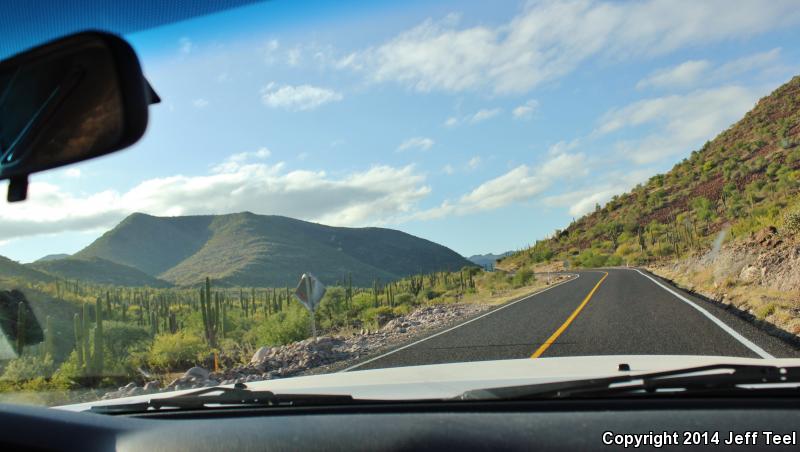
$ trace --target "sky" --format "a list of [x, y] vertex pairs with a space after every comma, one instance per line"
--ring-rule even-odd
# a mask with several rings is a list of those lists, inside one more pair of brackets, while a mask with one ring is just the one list
[[545, 237], [606, 201], [674, 165], [743, 116], [761, 98], [800, 72], [800, 9], [795, 1], [711, 0], [707, 1], [651, 0], [632, 2], [585, 0], [518, 1], [294, 2], [279, 0], [247, 6], [126, 35], [163, 103], [150, 107], [150, 122], [145, 137], [126, 151], [32, 176], [28, 202], [0, 206], [0, 254], [25, 263], [51, 253], [75, 253], [134, 211], [164, 216], [242, 212], [283, 215], [338, 226], [395, 228], [449, 247], [465, 256], [518, 249]]

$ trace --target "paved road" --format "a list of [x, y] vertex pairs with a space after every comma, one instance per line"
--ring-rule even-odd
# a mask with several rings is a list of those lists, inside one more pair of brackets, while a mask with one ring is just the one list
[[691, 296], [646, 273], [630, 269], [608, 269], [600, 271], [580, 271], [577, 278], [497, 309], [480, 317], [375, 358], [363, 361], [350, 369], [363, 369], [456, 362], [538, 357], [628, 354], [677, 354], [758, 357], [800, 357], [800, 349], [766, 333], [714, 304]]

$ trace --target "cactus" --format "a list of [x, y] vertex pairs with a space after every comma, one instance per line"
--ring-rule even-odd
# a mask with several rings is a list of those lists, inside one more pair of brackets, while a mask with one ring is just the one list
[[220, 337], [224, 339], [225, 337], [226, 331], [225, 326], [225, 322], [227, 311], [227, 306], [223, 303], [222, 308], [220, 323]]
[[150, 323], [150, 330], [151, 336], [155, 337], [158, 333], [158, 325], [155, 316], [156, 316], [155, 312], [150, 312], [149, 316], [148, 316]]
[[43, 358], [48, 356], [53, 357], [54, 355], [54, 351], [55, 341], [53, 328], [51, 318], [51, 316], [47, 315], [45, 323], [45, 334], [43, 346]]
[[96, 375], [102, 375], [103, 369], [103, 363], [104, 359], [103, 352], [104, 337], [103, 332], [103, 320], [102, 303], [99, 297], [96, 302], [95, 312], [96, 316], [96, 321], [94, 343], [94, 349], [93, 360], [94, 364], [93, 369]]
[[89, 317], [88, 304], [83, 303], [82, 329], [82, 333], [83, 343], [82, 343], [84, 363], [84, 370], [88, 370], [89, 365], [91, 357], [90, 343], [89, 338]]
[[201, 295], [200, 299], [202, 315], [204, 326], [205, 337], [210, 347], [215, 349], [216, 345], [216, 335], [219, 325], [220, 303], [220, 294], [216, 293], [212, 304], [210, 279], [207, 276], [205, 283], [205, 289], [201, 291]]
[[24, 302], [18, 302], [18, 309], [17, 326], [16, 333], [17, 331], [16, 343], [17, 353], [20, 357], [23, 353], [26, 336], [26, 311]]
[[75, 313], [73, 317], [73, 323], [75, 339], [75, 346], [78, 368], [82, 370], [84, 366], [83, 351], [83, 338], [84, 336], [82, 328], [82, 324], [80, 316], [78, 313]]

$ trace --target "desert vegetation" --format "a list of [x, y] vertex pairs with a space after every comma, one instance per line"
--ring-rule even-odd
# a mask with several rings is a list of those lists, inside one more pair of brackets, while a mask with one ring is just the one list
[[[165, 379], [194, 365], [212, 369], [221, 369], [246, 363], [258, 347], [283, 345], [310, 337], [310, 312], [293, 297], [293, 288], [223, 287], [208, 278], [199, 286], [183, 288], [126, 287], [92, 284], [76, 280], [31, 281], [20, 278], [3, 283], [20, 289], [1, 292], [2, 306], [14, 306], [13, 313], [1, 313], [6, 331], [23, 331], [13, 346], [19, 357], [0, 363], [0, 389], [7, 391], [73, 390], [84, 388], [107, 388], [128, 381], [161, 376]], [[535, 275], [528, 269], [511, 274], [484, 271], [477, 267], [465, 267], [457, 272], [430, 272], [387, 282], [376, 280], [368, 287], [354, 286], [352, 275], [345, 275], [329, 286], [315, 313], [319, 334], [344, 333], [377, 328], [395, 317], [407, 314], [421, 306], [494, 299], [498, 301], [535, 281]], [[42, 327], [38, 334], [27, 333], [36, 322]], [[90, 391], [89, 398], [98, 394]]]

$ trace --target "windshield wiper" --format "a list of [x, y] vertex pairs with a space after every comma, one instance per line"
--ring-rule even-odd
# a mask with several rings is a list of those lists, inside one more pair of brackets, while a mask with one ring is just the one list
[[731, 395], [752, 394], [756, 392], [761, 395], [769, 391], [787, 395], [800, 395], [800, 367], [785, 367], [764, 365], [714, 364], [710, 365], [641, 374], [508, 387], [493, 388], [467, 391], [456, 398], [460, 400], [491, 399], [513, 400], [569, 398], [584, 397], [602, 397], [672, 395]]
[[349, 395], [323, 394], [276, 394], [270, 391], [258, 391], [248, 390], [242, 382], [231, 387], [211, 387], [188, 393], [164, 398], [153, 398], [144, 402], [124, 403], [108, 405], [97, 405], [90, 408], [90, 412], [105, 414], [141, 413], [147, 411], [170, 410], [197, 410], [207, 408], [234, 407], [289, 407], [351, 404], [358, 401]]

